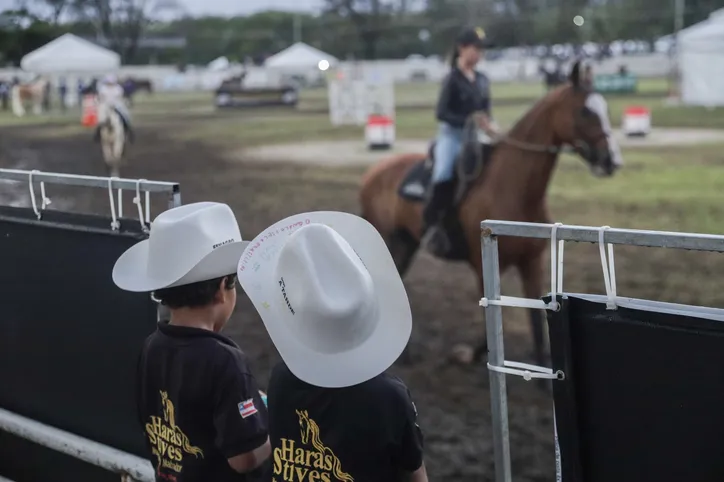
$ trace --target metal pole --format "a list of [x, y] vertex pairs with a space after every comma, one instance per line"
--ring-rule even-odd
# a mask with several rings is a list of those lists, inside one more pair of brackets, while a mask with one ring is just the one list
[[684, 18], [685, 8], [685, 0], [675, 0], [675, 12], [674, 31], [676, 36], [678, 36], [679, 31], [683, 29]]
[[682, 30], [684, 22], [685, 4], [685, 0], [674, 0], [674, 24], [673, 43], [669, 53], [670, 57], [670, 66], [671, 70], [670, 81], [670, 92], [672, 87], [676, 89], [677, 95], [680, 95], [680, 81], [679, 76], [680, 68], [679, 61], [680, 57], [679, 34], [680, 30]]
[[[86, 187], [109, 188], [109, 177], [104, 177], [36, 171], [17, 170], [15, 169], [0, 169], [0, 179], [24, 182], [28, 182], [32, 171], [33, 182], [44, 182], [50, 184], [78, 186]], [[135, 179], [115, 178], [110, 181], [110, 189], [135, 190], [138, 185], [141, 192], [173, 193], [179, 191], [179, 183], [158, 181], [140, 181]]]
[[299, 14], [298, 13], [294, 15], [293, 20], [293, 35], [294, 43], [301, 42], [302, 37], [301, 30], [301, 18]]
[[[495, 482], [511, 482], [512, 478], [511, 469], [508, 420], [507, 394], [505, 373], [489, 371], [494, 454], [495, 470]], [[482, 253], [484, 296], [490, 300], [500, 300], [500, 280], [497, 237], [493, 236], [490, 229], [482, 229]], [[488, 363], [493, 366], [504, 367], [504, 346], [502, 316], [502, 307], [498, 305], [489, 305], [484, 309], [486, 326], [488, 353]]]

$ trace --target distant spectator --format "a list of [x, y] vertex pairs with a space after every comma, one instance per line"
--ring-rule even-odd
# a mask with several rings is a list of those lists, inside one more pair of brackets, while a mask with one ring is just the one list
[[43, 110], [46, 112], [50, 110], [51, 98], [51, 90], [52, 90], [50, 82], [47, 82], [45, 85], [43, 94], [42, 105]]
[[58, 84], [58, 98], [61, 111], [65, 111], [67, 107], [67, 83], [65, 77], [60, 77]]
[[82, 101], [85, 91], [85, 85], [83, 80], [78, 78], [76, 87], [77, 95], [77, 103], [78, 105], [82, 105]]
[[586, 64], [584, 68], [583, 73], [582, 81], [583, 85], [590, 89], [592, 89], [594, 84], [593, 74], [591, 65], [590, 64]]
[[2, 109], [6, 111], [9, 109], [9, 96], [10, 86], [8, 82], [3, 80], [4, 81], [0, 81], [0, 100], [2, 105]]

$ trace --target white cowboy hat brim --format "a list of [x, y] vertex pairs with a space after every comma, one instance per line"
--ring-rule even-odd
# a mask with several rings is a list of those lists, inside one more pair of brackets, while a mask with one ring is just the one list
[[[409, 341], [412, 328], [412, 317], [407, 294], [392, 257], [382, 237], [370, 223], [360, 217], [346, 213], [321, 211], [292, 216], [276, 223], [252, 240], [240, 260], [238, 275], [240, 283], [258, 311], [273, 342], [290, 371], [301, 380], [316, 386], [334, 388], [352, 386], [366, 381], [384, 372], [397, 360]], [[318, 352], [303, 343], [289, 328], [291, 314], [277, 297], [281, 297], [274, 275], [279, 253], [290, 234], [300, 227], [312, 223], [325, 224], [333, 229], [347, 241], [356, 252], [368, 270], [374, 283], [378, 306], [376, 325], [372, 334], [360, 345], [350, 350], [332, 354]]]
[[134, 292], [151, 292], [157, 290], [216, 278], [234, 273], [238, 264], [239, 259], [249, 242], [245, 241], [234, 242], [220, 246], [201, 258], [186, 258], [183, 262], [174, 264], [172, 272], [165, 273], [163, 277], [150, 277], [147, 270], [149, 258], [149, 240], [144, 240], [131, 247], [120, 256], [113, 268], [112, 277], [115, 284], [123, 290]]

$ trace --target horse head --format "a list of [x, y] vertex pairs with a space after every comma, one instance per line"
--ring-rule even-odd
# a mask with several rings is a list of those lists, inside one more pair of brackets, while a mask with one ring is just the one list
[[552, 125], [555, 131], [555, 135], [560, 142], [568, 144], [586, 161], [595, 176], [611, 176], [623, 163], [621, 151], [613, 135], [607, 102], [601, 94], [594, 91], [592, 87], [592, 71], [590, 66], [583, 67], [580, 61], [575, 61], [569, 76], [569, 83], [562, 88], [554, 100], [556, 104], [552, 118]]
[[309, 425], [308, 414], [306, 410], [305, 411], [295, 410], [299, 418], [299, 422], [302, 442], [304, 444], [308, 444], [309, 434]]

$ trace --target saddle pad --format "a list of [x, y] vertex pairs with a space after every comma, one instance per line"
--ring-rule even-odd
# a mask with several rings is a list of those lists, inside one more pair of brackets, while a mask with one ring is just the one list
[[426, 161], [420, 161], [411, 168], [402, 182], [398, 191], [399, 196], [404, 199], [416, 202], [422, 202], [426, 199], [426, 195], [429, 187], [432, 175], [432, 171], [427, 165]]

